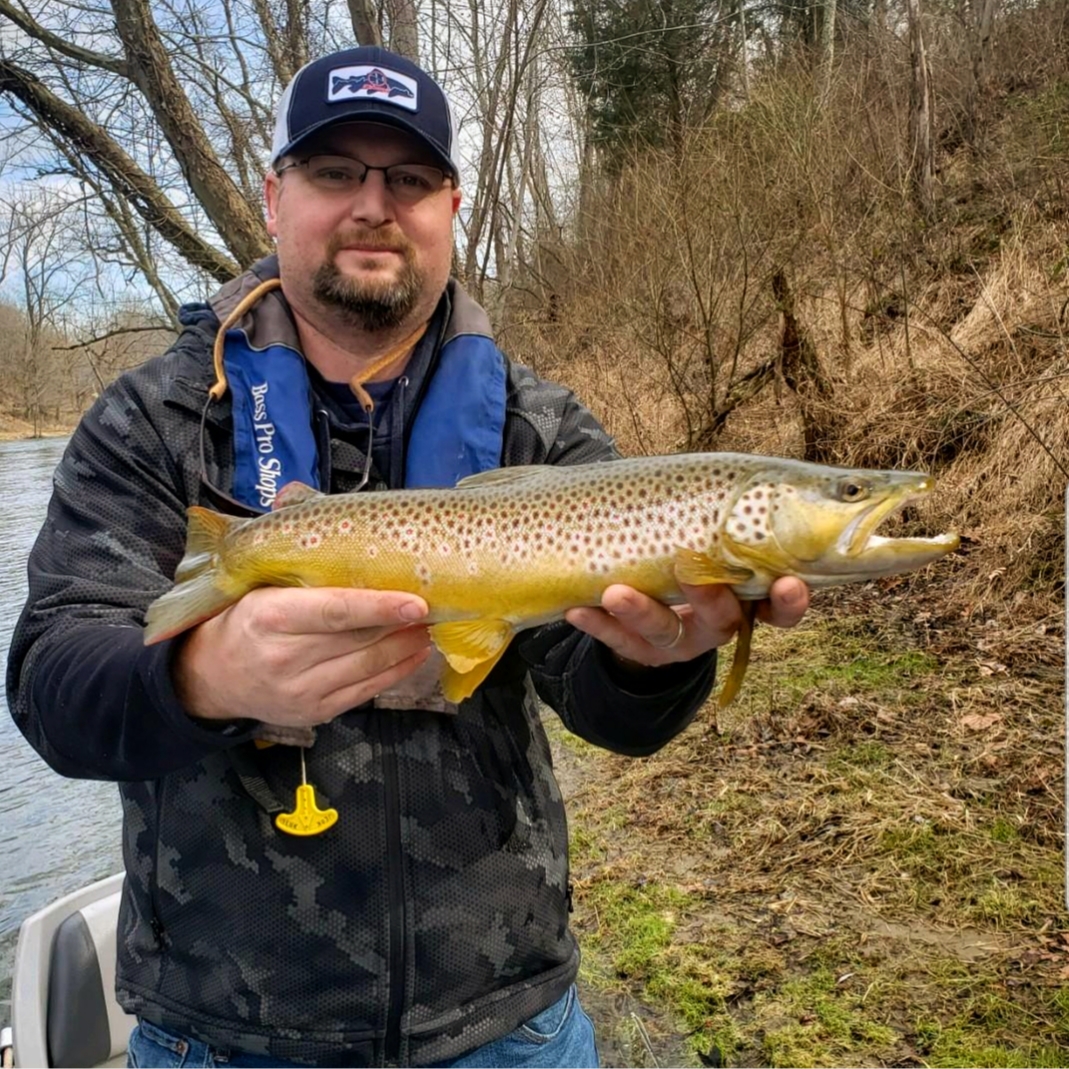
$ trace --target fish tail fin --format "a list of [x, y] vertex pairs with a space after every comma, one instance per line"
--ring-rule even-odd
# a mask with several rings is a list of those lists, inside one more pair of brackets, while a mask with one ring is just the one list
[[188, 525], [186, 552], [175, 573], [175, 586], [150, 605], [146, 615], [145, 644], [149, 645], [172, 637], [216, 615], [238, 600], [245, 591], [235, 589], [232, 583], [223, 583], [224, 574], [219, 566], [218, 555], [224, 539], [232, 527], [245, 521], [196, 506], [187, 509]]
[[723, 710], [734, 700], [740, 689], [745, 676], [749, 661], [753, 631], [755, 624], [757, 603], [753, 601], [742, 602], [743, 615], [737, 636], [736, 646], [731, 668], [717, 699], [718, 707]]

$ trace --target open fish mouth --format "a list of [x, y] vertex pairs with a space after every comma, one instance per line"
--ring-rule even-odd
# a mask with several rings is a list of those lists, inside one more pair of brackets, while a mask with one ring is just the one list
[[875, 502], [868, 508], [859, 513], [844, 529], [836, 544], [836, 551], [843, 557], [856, 558], [862, 555], [870, 548], [876, 548], [897, 540], [876, 535], [875, 530], [890, 517], [904, 509], [906, 505], [923, 496], [927, 492], [928, 486], [923, 486], [913, 492], [892, 496], [884, 500]]
[[913, 491], [875, 503], [863, 511], [846, 526], [836, 543], [836, 553], [845, 562], [876, 574], [903, 571], [940, 557], [958, 547], [959, 539], [957, 535], [945, 534], [932, 537], [886, 537], [874, 533], [880, 525], [911, 503], [926, 495], [931, 485], [927, 479]]

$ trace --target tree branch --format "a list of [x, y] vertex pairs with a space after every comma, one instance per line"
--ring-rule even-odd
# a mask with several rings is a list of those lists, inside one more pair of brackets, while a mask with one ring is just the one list
[[147, 100], [195, 195], [230, 250], [243, 267], [269, 254], [271, 247], [262, 217], [254, 211], [228, 173], [221, 165], [200, 121], [176, 76], [167, 51], [152, 17], [151, 9], [145, 0], [112, 0], [117, 29], [128, 56], [132, 78]]
[[35, 21], [26, 13], [17, 8], [6, 0], [0, 0], [0, 16], [4, 16], [30, 36], [40, 41], [54, 51], [76, 61], [129, 78], [129, 70], [125, 61], [87, 50], [63, 39]]
[[238, 271], [237, 264], [199, 237], [162, 193], [154, 180], [140, 169], [136, 163], [104, 130], [87, 118], [84, 112], [56, 96], [34, 74], [0, 58], [0, 92], [10, 93], [24, 104], [44, 126], [60, 133], [73, 152], [90, 158], [130, 202], [141, 216], [188, 261], [220, 281], [227, 281]]

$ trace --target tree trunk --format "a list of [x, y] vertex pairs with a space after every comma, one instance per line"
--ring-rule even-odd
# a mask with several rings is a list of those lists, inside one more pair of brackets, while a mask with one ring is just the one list
[[982, 124], [981, 110], [983, 100], [988, 91], [988, 73], [991, 55], [991, 41], [998, 0], [972, 0], [973, 26], [969, 27], [972, 68], [972, 79], [966, 98], [966, 137], [970, 144], [975, 144]]
[[366, 46], [383, 46], [383, 40], [378, 18], [371, 0], [348, 0], [348, 7], [355, 37], [359, 45]]
[[388, 14], [390, 35], [389, 46], [391, 50], [419, 64], [419, 47], [417, 18], [418, 12], [416, 0], [386, 0], [386, 9]]
[[931, 85], [931, 72], [926, 53], [919, 0], [907, 0], [910, 39], [911, 81], [909, 131], [912, 187], [916, 203], [926, 218], [933, 218], [935, 202], [934, 177], [934, 118]]
[[744, 0], [736, 0], [736, 9], [739, 31], [740, 68], [743, 100], [748, 103], [750, 99], [749, 62], [749, 56], [748, 35], [745, 14]]
[[837, 9], [837, 0], [824, 0], [822, 12], [821, 43], [821, 59], [824, 75], [823, 91], [826, 95], [830, 88], [834, 58], [835, 36], [835, 28]]
[[132, 79], [145, 96], [195, 195], [229, 249], [243, 268], [273, 251], [260, 210], [253, 210], [227, 172], [218, 161], [214, 148], [172, 69], [167, 49], [154, 22], [148, 0], [112, 0], [117, 30], [125, 49]]

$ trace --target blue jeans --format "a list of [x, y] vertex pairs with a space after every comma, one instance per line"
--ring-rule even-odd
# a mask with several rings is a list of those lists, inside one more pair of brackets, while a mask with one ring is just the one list
[[[436, 1063], [435, 1069], [598, 1069], [599, 1060], [592, 1023], [580, 1005], [574, 984], [563, 997], [509, 1034], [448, 1062]], [[136, 1069], [265, 1069], [298, 1069], [297, 1064], [239, 1051], [219, 1051], [202, 1042], [173, 1033], [147, 1022], [140, 1022], [129, 1038], [126, 1066]]]

